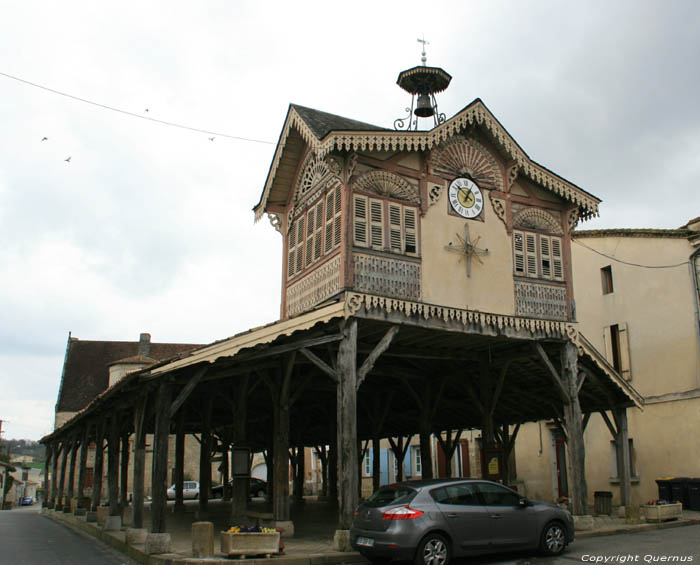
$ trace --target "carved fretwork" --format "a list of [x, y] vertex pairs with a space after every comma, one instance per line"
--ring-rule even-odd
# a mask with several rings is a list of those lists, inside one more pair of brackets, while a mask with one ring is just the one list
[[373, 255], [356, 253], [353, 257], [354, 277], [354, 291], [365, 292], [386, 296], [408, 299], [420, 300], [421, 295], [420, 282], [421, 278], [420, 269], [420, 264], [416, 262]]
[[355, 189], [410, 202], [416, 204], [420, 204], [420, 196], [418, 187], [413, 185], [403, 178], [396, 174], [386, 171], [376, 170], [366, 172], [359, 176], [354, 182]]
[[497, 161], [487, 148], [475, 140], [462, 137], [456, 137], [444, 142], [434, 150], [431, 159], [434, 172], [453, 178], [458, 176], [469, 175], [481, 188], [503, 190], [503, 177]]
[[560, 221], [555, 216], [548, 212], [539, 208], [529, 207], [522, 207], [519, 205], [514, 205], [512, 210], [513, 214], [513, 228], [519, 228], [528, 229], [561, 235], [563, 235], [563, 230]]
[[568, 309], [566, 288], [562, 286], [557, 286], [545, 284], [515, 281], [515, 301], [516, 315], [546, 319], [561, 320], [565, 321], [568, 320]]
[[299, 281], [288, 287], [286, 304], [287, 316], [292, 316], [310, 309], [340, 291], [340, 255], [339, 254]]

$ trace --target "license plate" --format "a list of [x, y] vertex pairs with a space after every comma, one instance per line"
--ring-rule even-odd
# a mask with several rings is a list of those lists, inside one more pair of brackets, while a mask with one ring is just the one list
[[358, 537], [356, 540], [356, 544], [362, 546], [373, 547], [374, 545], [375, 540], [371, 538], [363, 537]]

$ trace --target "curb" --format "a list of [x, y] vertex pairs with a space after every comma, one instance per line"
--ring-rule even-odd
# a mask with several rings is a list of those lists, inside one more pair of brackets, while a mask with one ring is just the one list
[[95, 525], [89, 524], [82, 519], [71, 514], [59, 514], [42, 508], [41, 515], [61, 523], [73, 529], [81, 531], [98, 539], [107, 545], [143, 565], [193, 565], [243, 562], [247, 565], [269, 565], [273, 562], [282, 565], [342, 565], [361, 564], [366, 565], [367, 561], [356, 552], [349, 552], [322, 554], [310, 554], [303, 556], [276, 556], [269, 559], [233, 559], [217, 556], [205, 558], [184, 557], [178, 554], [148, 555], [139, 548], [139, 544], [132, 546], [118, 537], [124, 533], [118, 531], [116, 535], [106, 532]]
[[665, 522], [634, 525], [630, 525], [614, 528], [608, 530], [586, 531], [580, 531], [575, 534], [576, 539], [592, 537], [607, 536], [657, 530], [681, 527], [696, 525], [700, 523], [697, 519], [689, 519], [683, 520]]

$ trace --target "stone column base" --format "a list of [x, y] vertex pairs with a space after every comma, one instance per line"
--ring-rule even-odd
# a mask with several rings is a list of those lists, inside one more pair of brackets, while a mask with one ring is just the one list
[[121, 516], [106, 516], [103, 525], [103, 529], [106, 531], [120, 531], [122, 526], [122, 521]]
[[271, 523], [271, 527], [280, 529], [282, 536], [287, 538], [294, 537], [295, 530], [293, 521], [289, 520], [278, 521], [272, 520]]
[[97, 512], [93, 511], [87, 511], [85, 517], [86, 515], [86, 522], [91, 523], [96, 523], [97, 521]]
[[348, 552], [353, 550], [350, 543], [350, 535], [349, 530], [336, 530], [334, 536], [334, 550], [341, 552]]
[[214, 531], [212, 522], [203, 521], [192, 523], [191, 535], [192, 539], [192, 553], [194, 558], [207, 558], [214, 555]]
[[126, 528], [125, 539], [126, 543], [130, 545], [141, 544], [145, 544], [148, 533], [147, 529], [143, 528]]
[[132, 526], [133, 520], [133, 510], [131, 506], [128, 506], [123, 508], [121, 513], [122, 521], [123, 526], [128, 527]]
[[150, 533], [146, 535], [145, 546], [145, 553], [149, 555], [154, 554], [169, 553], [172, 551], [171, 536], [167, 533]]
[[106, 517], [109, 516], [109, 507], [105, 506], [98, 506], [96, 511], [97, 515], [97, 523], [99, 526], [103, 526]]
[[77, 516], [85, 516], [87, 511], [85, 508], [79, 508], [81, 507], [74, 509], [74, 515]]

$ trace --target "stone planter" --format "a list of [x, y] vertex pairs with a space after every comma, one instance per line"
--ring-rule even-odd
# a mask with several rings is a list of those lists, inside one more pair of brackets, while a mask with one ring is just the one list
[[660, 522], [678, 519], [682, 516], [682, 503], [672, 503], [674, 504], [656, 505], [646, 505], [642, 506], [644, 513], [647, 522]]
[[280, 532], [263, 533], [243, 532], [235, 533], [221, 532], [221, 552], [230, 557], [235, 556], [242, 557], [256, 555], [264, 555], [268, 556], [279, 553]]

